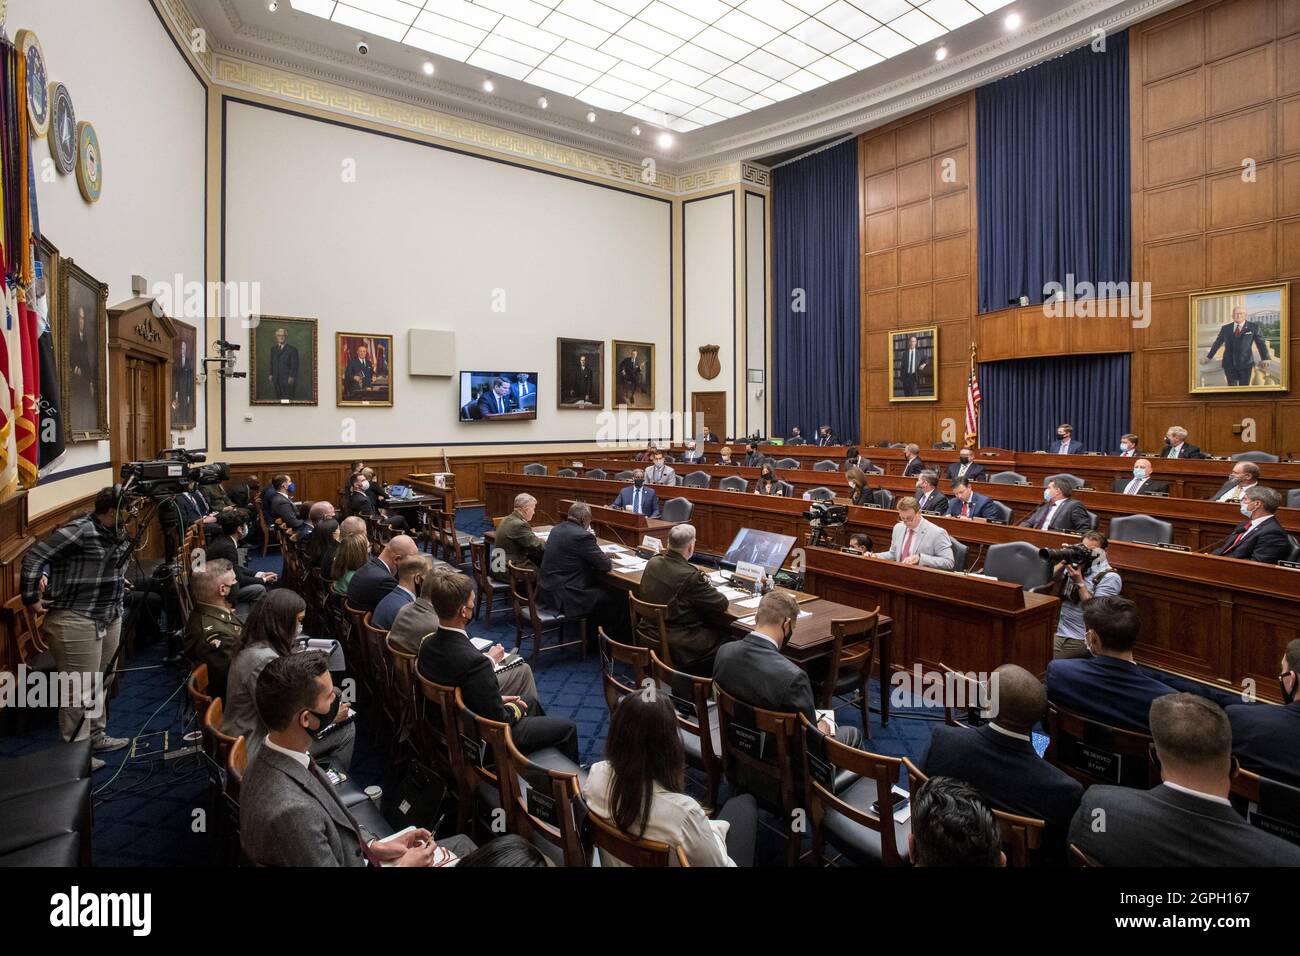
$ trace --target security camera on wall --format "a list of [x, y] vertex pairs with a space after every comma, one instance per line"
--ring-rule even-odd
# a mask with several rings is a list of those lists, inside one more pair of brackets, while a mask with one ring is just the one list
[[358, 53], [358, 54], [364, 56], [369, 53], [369, 46], [367, 41], [363, 38], [358, 41], [356, 48]]

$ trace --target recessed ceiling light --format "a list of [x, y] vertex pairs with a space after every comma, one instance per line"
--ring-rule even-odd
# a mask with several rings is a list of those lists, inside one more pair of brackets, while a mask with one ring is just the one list
[[425, 61], [422, 68], [425, 75], [433, 75], [435, 71], [435, 67], [433, 61]]
[[268, 4], [268, 8], [269, 12], [274, 13], [278, 10], [279, 5], [278, 0], [269, 0]]
[[537, 101], [537, 106], [541, 109], [546, 110], [549, 106], [549, 102], [546, 96], [540, 96]]
[[491, 78], [486, 78], [483, 82], [482, 87], [485, 92], [490, 93], [494, 92], [495, 86]]
[[634, 125], [631, 129], [632, 134], [635, 136], [640, 136], [642, 131], [640, 125]]
[[672, 135], [666, 132], [662, 132], [658, 137], [657, 141], [660, 148], [664, 149], [668, 149], [672, 147], [674, 141]]
[[597, 114], [593, 111], [589, 111], [586, 115], [587, 121], [590, 123], [595, 123], [597, 119]]
[[1004, 22], [1007, 30], [1015, 30], [1021, 25], [1021, 16], [1017, 13], [1011, 13], [1006, 17]]
[[941, 61], [945, 59], [948, 52], [946, 47], [939, 47], [935, 53], [935, 57], [937, 61]]

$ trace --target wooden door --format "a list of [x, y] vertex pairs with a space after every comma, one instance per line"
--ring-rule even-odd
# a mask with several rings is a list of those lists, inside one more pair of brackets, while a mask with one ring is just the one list
[[694, 433], [694, 437], [699, 437], [695, 424], [699, 415], [703, 413], [703, 423], [708, 425], [711, 432], [721, 439], [728, 438], [727, 423], [727, 395], [723, 390], [713, 392], [691, 392], [692, 420], [688, 427]]
[[151, 360], [132, 358], [127, 361], [128, 394], [126, 438], [127, 454], [132, 461], [153, 459], [162, 448], [158, 443], [158, 427], [160, 410], [157, 406], [161, 368], [160, 364]]

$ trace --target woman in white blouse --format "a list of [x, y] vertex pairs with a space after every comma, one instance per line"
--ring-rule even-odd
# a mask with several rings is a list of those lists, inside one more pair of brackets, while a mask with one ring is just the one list
[[[668, 695], [651, 684], [625, 697], [613, 713], [606, 742], [606, 759], [591, 768], [583, 793], [590, 810], [634, 839], [647, 839], [681, 847], [691, 866], [752, 866], [757, 823], [757, 807], [753, 797], [745, 794], [727, 801], [716, 820], [709, 819], [700, 803], [685, 793], [685, 755], [676, 720], [676, 712]], [[602, 852], [602, 866], [625, 865]]]

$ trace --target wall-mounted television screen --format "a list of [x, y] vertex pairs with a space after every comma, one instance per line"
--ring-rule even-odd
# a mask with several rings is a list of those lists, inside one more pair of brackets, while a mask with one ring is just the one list
[[536, 420], [537, 415], [538, 391], [538, 372], [496, 372], [462, 371], [460, 375], [460, 422]]

